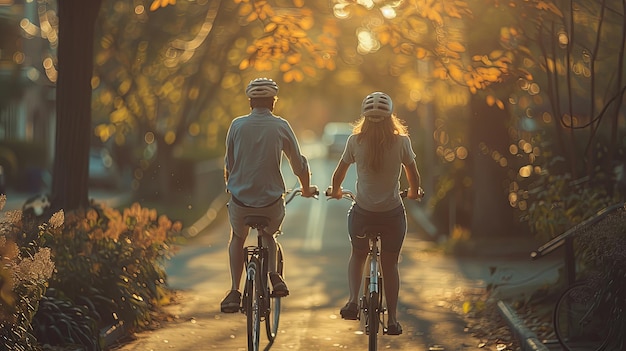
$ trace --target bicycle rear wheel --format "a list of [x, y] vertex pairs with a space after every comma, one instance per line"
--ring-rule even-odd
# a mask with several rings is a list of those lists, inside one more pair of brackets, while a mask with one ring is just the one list
[[262, 295], [260, 280], [261, 264], [256, 258], [252, 258], [249, 262], [246, 268], [246, 282], [244, 300], [246, 304], [245, 308], [246, 310], [248, 342], [248, 350], [252, 351], [256, 351], [260, 350], [260, 327], [262, 308], [262, 303], [261, 299]]
[[[267, 292], [270, 297], [270, 304], [267, 315], [265, 320], [267, 336], [271, 344], [277, 336], [280, 317], [281, 307], [281, 297], [271, 296], [269, 292], [269, 286]], [[277, 272], [284, 278], [284, 258], [283, 254], [282, 247], [278, 242], [277, 245]]]
[[554, 313], [554, 327], [557, 338], [561, 344], [567, 351], [588, 350], [604, 350], [608, 341], [610, 326], [610, 319], [601, 303], [598, 305], [596, 294], [598, 293], [596, 289], [584, 283], [579, 283], [571, 286], [563, 292], [557, 303]]

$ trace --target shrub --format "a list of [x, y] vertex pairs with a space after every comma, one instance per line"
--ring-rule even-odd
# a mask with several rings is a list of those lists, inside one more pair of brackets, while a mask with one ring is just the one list
[[[51, 249], [40, 246], [40, 240], [45, 234], [59, 229], [58, 226], [48, 223], [38, 226], [29, 225], [22, 219], [21, 211], [8, 211], [0, 219], [0, 344], [7, 345], [14, 345], [13, 350], [38, 350], [37, 341], [32, 333], [31, 322], [38, 308], [39, 301], [45, 291], [47, 282], [53, 273], [54, 265], [51, 259]], [[0, 195], [0, 212], [4, 207], [6, 200], [6, 195]]]
[[170, 292], [166, 283], [166, 275], [163, 265], [165, 260], [170, 258], [173, 252], [175, 242], [181, 238], [182, 223], [173, 222], [163, 215], [158, 216], [155, 210], [142, 208], [137, 202], [121, 212], [105, 206], [94, 204], [91, 208], [75, 211], [66, 215], [64, 230], [59, 235], [47, 237], [46, 245], [53, 248], [55, 263], [57, 267], [56, 274], [51, 278], [50, 286], [74, 303], [88, 309], [100, 328], [108, 326], [120, 320], [130, 331], [144, 329], [152, 320], [152, 314], [159, 311], [164, 301], [168, 301]]
[[[626, 263], [626, 207], [621, 207], [609, 214], [593, 226], [587, 226], [578, 233], [576, 248], [582, 270], [581, 274], [589, 279], [599, 280], [601, 285], [608, 289], [606, 304], [612, 308], [614, 329], [622, 331], [626, 329], [626, 315], [622, 312], [626, 311]], [[626, 339], [623, 333], [619, 333], [618, 338], [611, 341], [618, 345], [617, 349], [622, 349]]]
[[[174, 253], [175, 243], [182, 238], [182, 225], [136, 203], [121, 211], [95, 204], [88, 208], [65, 213], [61, 210], [47, 222], [40, 224], [22, 216], [21, 210], [6, 212], [0, 224], [0, 253], [2, 260], [0, 271], [0, 337], [6, 345], [14, 345], [14, 350], [39, 350], [42, 344], [55, 346], [82, 345], [91, 350], [100, 350], [104, 343], [99, 331], [113, 324], [123, 325], [128, 332], [144, 329], [149, 326], [155, 314], [160, 313], [164, 303], [169, 301], [171, 292], [167, 286], [163, 263]], [[0, 211], [4, 205], [7, 197], [0, 197]]]

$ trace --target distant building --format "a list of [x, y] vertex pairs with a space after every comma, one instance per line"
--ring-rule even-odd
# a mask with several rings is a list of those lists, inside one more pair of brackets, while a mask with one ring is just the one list
[[[53, 157], [55, 126], [55, 93], [56, 71], [55, 62], [57, 42], [56, 35], [56, 14], [52, 8], [42, 8], [38, 1], [22, 0], [0, 0], [0, 162], [8, 179], [22, 176], [19, 172], [27, 171], [32, 173], [33, 168], [48, 168]], [[25, 158], [24, 153], [14, 150], [16, 145], [36, 144], [44, 147], [46, 155], [37, 155], [39, 160], [44, 159], [49, 163], [40, 166], [40, 162]]]

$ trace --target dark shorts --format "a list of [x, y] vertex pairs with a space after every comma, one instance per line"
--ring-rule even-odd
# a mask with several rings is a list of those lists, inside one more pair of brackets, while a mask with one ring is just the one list
[[357, 204], [353, 204], [348, 213], [348, 231], [352, 245], [355, 249], [368, 251], [369, 247], [368, 239], [359, 237], [363, 236], [365, 228], [372, 225], [377, 226], [384, 225], [384, 231], [381, 235], [381, 251], [388, 252], [399, 253], [402, 247], [407, 228], [406, 215], [404, 207], [402, 205], [392, 210], [384, 212], [373, 212], [362, 209]]

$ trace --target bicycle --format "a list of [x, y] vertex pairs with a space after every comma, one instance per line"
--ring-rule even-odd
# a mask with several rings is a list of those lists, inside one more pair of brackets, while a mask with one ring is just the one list
[[[261, 322], [264, 322], [268, 341], [269, 341], [264, 350], [268, 350], [272, 346], [277, 335], [281, 309], [281, 297], [270, 292], [268, 258], [268, 249], [263, 243], [262, 236], [271, 234], [275, 238], [282, 233], [269, 234], [265, 231], [269, 224], [270, 218], [262, 216], [248, 216], [244, 219], [246, 224], [257, 231], [257, 246], [244, 246], [244, 266], [246, 270], [246, 279], [242, 299], [241, 312], [246, 314], [248, 338], [248, 350], [256, 351], [260, 350]], [[277, 273], [284, 277], [284, 259], [282, 247], [277, 241]], [[287, 205], [297, 195], [302, 193], [300, 187], [287, 192], [288, 196], [285, 201]]]
[[617, 320], [623, 312], [620, 307], [620, 298], [623, 306], [623, 293], [616, 279], [604, 279], [597, 277], [576, 283], [567, 288], [558, 299], [554, 312], [554, 331], [559, 342], [567, 351], [584, 350], [593, 350], [597, 351], [610, 350], [623, 350], [625, 340]]
[[[368, 258], [366, 264], [369, 268], [369, 273], [365, 278], [363, 285], [363, 295], [360, 299], [357, 315], [357, 319], [361, 321], [361, 314], [363, 314], [363, 328], [368, 338], [368, 350], [373, 351], [377, 350], [377, 340], [380, 327], [382, 327], [383, 334], [387, 334], [387, 329], [384, 318], [386, 309], [383, 305], [384, 296], [382, 271], [379, 264], [381, 250], [380, 243], [381, 234], [386, 231], [386, 225], [381, 224], [379, 225], [372, 225], [365, 227], [363, 234], [356, 236], [360, 238], [368, 238], [369, 244]], [[352, 191], [343, 189], [342, 194], [343, 198], [355, 201], [355, 196]], [[408, 191], [404, 190], [400, 194], [402, 198], [406, 197]], [[326, 190], [325, 196], [330, 196], [331, 187]], [[423, 192], [420, 187], [420, 193], [423, 197]]]

